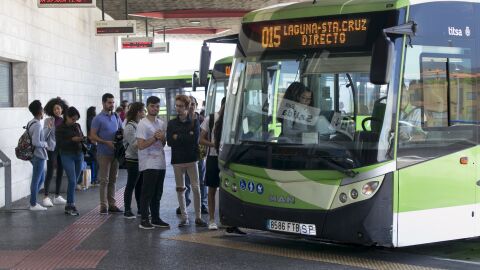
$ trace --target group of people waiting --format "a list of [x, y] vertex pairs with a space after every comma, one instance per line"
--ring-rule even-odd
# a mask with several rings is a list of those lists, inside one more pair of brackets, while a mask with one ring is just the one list
[[[162, 197], [166, 167], [166, 162], [164, 148], [167, 143], [171, 148], [171, 161], [175, 177], [176, 189], [179, 206], [176, 213], [180, 215], [179, 228], [190, 224], [187, 212], [188, 200], [185, 196], [188, 186], [193, 194], [193, 203], [195, 210], [194, 224], [214, 230], [218, 229], [215, 219], [215, 197], [220, 181], [217, 156], [221, 134], [225, 98], [220, 111], [204, 118], [196, 112], [197, 104], [195, 98], [184, 95], [178, 95], [175, 100], [175, 108], [178, 116], [166, 123], [158, 117], [160, 106], [160, 99], [155, 96], [148, 97], [146, 104], [135, 102], [129, 105], [124, 120], [114, 111], [115, 101], [113, 94], [106, 93], [102, 97], [102, 111], [92, 119], [87, 120], [88, 138], [83, 133], [78, 121], [81, 115], [75, 107], [68, 107], [65, 101], [59, 98], [50, 100], [45, 107], [45, 111], [50, 117], [41, 124], [44, 110], [40, 101], [36, 100], [29, 105], [29, 109], [34, 117], [27, 126], [35, 150], [34, 157], [31, 161], [33, 165], [30, 206], [30, 210], [45, 210], [54, 204], [65, 204], [65, 214], [79, 216], [75, 203], [75, 187], [81, 172], [85, 154], [90, 148], [87, 144], [92, 143], [96, 149], [95, 161], [98, 165], [98, 173], [100, 200], [100, 214], [123, 213], [124, 217], [130, 219], [136, 218], [131, 206], [134, 192], [140, 218], [139, 229], [152, 229], [156, 227], [170, 227], [167, 223], [160, 218], [160, 201]], [[125, 151], [125, 163], [128, 174], [124, 197], [124, 211], [117, 207], [115, 196], [115, 189], [119, 165], [116, 148], [119, 143], [123, 144]], [[45, 184], [45, 198], [42, 206], [36, 202], [36, 195], [45, 179], [44, 165], [46, 160], [50, 170], [47, 169], [47, 179], [52, 178], [52, 169], [57, 167], [57, 188], [53, 203], [48, 196], [49, 184]], [[65, 201], [59, 194], [63, 167], [68, 177], [67, 201]], [[227, 228], [228, 233], [244, 233], [235, 228]], [[209, 223], [202, 219], [202, 214], [209, 213]], [[205, 185], [208, 186], [208, 210], [206, 204]], [[205, 162], [201, 145], [206, 149], [206, 166]]]
[[[86, 139], [80, 126], [77, 122], [80, 118], [80, 114], [75, 107], [68, 107], [65, 101], [60, 98], [54, 98], [47, 103], [44, 110], [40, 101], [36, 100], [29, 104], [29, 110], [32, 114], [34, 118], [28, 122], [26, 128], [31, 140], [34, 151], [33, 157], [30, 161], [33, 166], [32, 180], [31, 185], [30, 210], [35, 211], [47, 210], [47, 207], [52, 207], [54, 204], [65, 205], [65, 213], [69, 215], [78, 216], [79, 214], [75, 205], [75, 189], [77, 181], [81, 172], [84, 160], [83, 150]], [[49, 194], [50, 183], [53, 175], [53, 169], [57, 167], [56, 186], [55, 195], [53, 201], [50, 199]], [[67, 198], [66, 200], [60, 196], [60, 190], [63, 173], [64, 170], [68, 179]], [[43, 202], [43, 206], [37, 203], [36, 197], [41, 185], [45, 182], [44, 188], [45, 192]], [[44, 112], [49, 116], [42, 125], [41, 121], [44, 116]], [[47, 169], [45, 175], [45, 161], [47, 161]]]

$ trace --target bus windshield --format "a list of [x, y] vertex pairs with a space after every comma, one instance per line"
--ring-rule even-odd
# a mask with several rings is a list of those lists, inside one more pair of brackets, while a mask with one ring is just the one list
[[298, 58], [255, 61], [237, 60], [232, 81], [232, 92], [236, 93], [227, 102], [223, 141], [223, 150], [228, 153], [228, 161], [276, 169], [290, 170], [327, 168], [332, 169], [339, 168], [350, 169], [384, 161], [391, 158], [390, 148], [393, 144], [389, 134], [393, 134], [392, 126], [393, 95], [389, 96], [388, 85], [377, 86], [369, 83], [370, 56], [363, 54], [342, 53], [334, 55], [323, 53], [319, 55], [305, 56]]

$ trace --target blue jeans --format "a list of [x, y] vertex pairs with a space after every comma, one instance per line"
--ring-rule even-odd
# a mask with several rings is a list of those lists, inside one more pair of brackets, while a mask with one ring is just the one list
[[45, 179], [45, 159], [42, 159], [38, 157], [34, 156], [30, 161], [33, 167], [32, 178], [30, 189], [31, 193], [30, 200], [30, 204], [31, 206], [35, 206], [37, 202], [36, 199], [39, 190]]
[[68, 178], [67, 199], [67, 205], [74, 205], [75, 201], [75, 189], [77, 181], [80, 175], [82, 169], [82, 165], [84, 158], [83, 154], [81, 153], [79, 154], [61, 154], [62, 164]]
[[[201, 203], [202, 208], [206, 208], [207, 206], [207, 189], [205, 183], [205, 160], [203, 159], [198, 161], [199, 183], [200, 187]], [[191, 201], [189, 196], [190, 196], [191, 187], [190, 180], [188, 174], [189, 173], [185, 174], [185, 185], [187, 189], [186, 189], [185, 193], [186, 205], [190, 205]]]

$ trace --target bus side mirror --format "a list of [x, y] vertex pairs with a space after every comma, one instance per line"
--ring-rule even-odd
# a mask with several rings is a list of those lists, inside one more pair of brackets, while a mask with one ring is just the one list
[[199, 72], [199, 86], [205, 86], [207, 85], [207, 81], [209, 70], [211, 56], [211, 52], [208, 47], [206, 43], [204, 42], [201, 49], [200, 65]]
[[377, 39], [374, 44], [372, 49], [372, 53], [370, 75], [370, 82], [377, 85], [381, 85], [388, 84], [389, 82], [392, 68], [394, 52], [394, 44], [385, 34], [381, 34]]
[[196, 91], [197, 86], [199, 86], [199, 80], [198, 73], [196, 70], [192, 75], [192, 91]]

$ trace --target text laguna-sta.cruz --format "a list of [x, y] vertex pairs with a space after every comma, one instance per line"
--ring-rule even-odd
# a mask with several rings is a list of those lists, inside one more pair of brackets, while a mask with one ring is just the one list
[[[354, 45], [355, 41], [349, 41], [349, 38], [358, 33], [366, 34], [368, 27], [368, 19], [364, 18], [360, 18], [356, 19], [334, 20], [311, 22], [303, 22], [281, 23], [265, 26], [262, 29], [262, 48], [282, 48], [291, 47], [292, 45], [309, 47], [307, 46], [330, 45]], [[288, 43], [288, 45], [281, 43]], [[290, 44], [294, 42], [297, 44]]]

